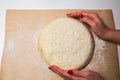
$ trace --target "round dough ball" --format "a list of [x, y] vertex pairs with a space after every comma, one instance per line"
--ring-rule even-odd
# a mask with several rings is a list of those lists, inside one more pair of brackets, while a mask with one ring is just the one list
[[86, 66], [90, 61], [93, 55], [94, 49], [94, 41], [92, 36], [90, 32], [86, 26], [82, 23], [77, 20], [70, 18], [61, 18], [54, 20], [49, 23], [44, 29], [40, 36], [39, 41], [39, 47], [41, 51], [42, 56], [49, 65], [56, 65], [63, 69], [67, 70], [70, 69], [80, 69]]

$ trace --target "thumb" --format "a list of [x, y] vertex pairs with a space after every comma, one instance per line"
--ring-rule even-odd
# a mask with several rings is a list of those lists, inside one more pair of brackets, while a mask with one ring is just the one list
[[81, 21], [87, 24], [92, 28], [95, 27], [96, 23], [97, 22], [95, 22], [91, 19], [90, 18], [85, 16], [86, 17], [80, 18], [80, 22]]

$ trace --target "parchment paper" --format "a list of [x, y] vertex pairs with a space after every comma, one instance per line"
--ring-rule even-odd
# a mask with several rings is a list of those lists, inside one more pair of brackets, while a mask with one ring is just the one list
[[[69, 10], [65, 9], [67, 10], [7, 10], [6, 16], [6, 20], [5, 39], [4, 51], [3, 53], [1, 73], [1, 80], [63, 80], [63, 79], [48, 69], [49, 64], [48, 66], [42, 59], [40, 55], [40, 51], [38, 49], [38, 37], [41, 32], [45, 26], [46, 25], [52, 20], [62, 17], [66, 17], [66, 14], [71, 12], [80, 11], [82, 11], [80, 10]], [[108, 42], [102, 40], [94, 36], [95, 42], [96, 43], [95, 52], [93, 57], [90, 63], [85, 68], [85, 70], [91, 70], [95, 71], [99, 73], [107, 80], [120, 80], [119, 76], [118, 57], [117, 48], [115, 44]], [[111, 10], [82, 10], [83, 11], [87, 11], [94, 12], [98, 13], [98, 14], [105, 24], [111, 28], [114, 29], [115, 27]]]

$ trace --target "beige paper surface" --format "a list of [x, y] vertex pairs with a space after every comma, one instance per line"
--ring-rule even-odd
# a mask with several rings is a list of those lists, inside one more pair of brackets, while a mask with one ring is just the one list
[[[1, 80], [63, 80], [63, 79], [48, 69], [48, 65], [42, 59], [40, 55], [40, 51], [38, 49], [38, 37], [41, 32], [45, 26], [46, 25], [52, 20], [57, 19], [55, 18], [66, 17], [66, 16], [67, 13], [77, 11], [81, 11], [79, 10], [8, 10], [6, 14], [6, 20], [5, 39], [5, 43], [2, 61], [1, 76]], [[102, 75], [106, 80], [119, 80], [119, 76], [118, 57], [117, 48], [115, 44], [104, 41], [96, 37], [94, 37], [96, 45], [94, 55], [90, 63], [84, 69], [96, 71]], [[111, 28], [114, 28], [114, 23], [113, 19], [112, 12], [111, 10], [84, 10], [87, 11], [94, 12], [98, 13], [98, 14], [105, 23], [105, 24]]]

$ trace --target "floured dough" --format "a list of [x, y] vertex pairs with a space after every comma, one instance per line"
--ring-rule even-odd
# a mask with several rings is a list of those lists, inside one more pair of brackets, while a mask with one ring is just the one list
[[39, 48], [40, 48], [43, 59], [50, 65], [56, 65], [63, 69], [67, 70], [70, 69], [80, 69], [84, 67], [88, 64], [92, 57], [94, 49], [94, 41], [92, 36], [90, 32], [86, 26], [82, 23], [77, 20], [70, 18], [60, 18], [55, 20], [54, 20], [49, 23], [44, 29], [39, 38]]

